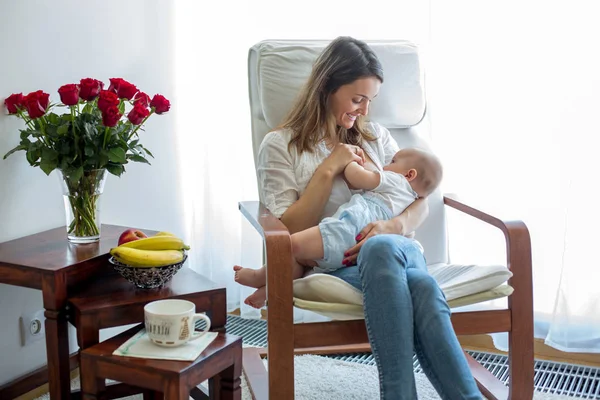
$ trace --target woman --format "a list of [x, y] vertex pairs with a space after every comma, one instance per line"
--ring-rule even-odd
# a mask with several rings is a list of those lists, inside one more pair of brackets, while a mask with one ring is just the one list
[[[389, 162], [399, 148], [386, 129], [375, 123], [365, 124], [363, 120], [383, 81], [382, 67], [374, 52], [363, 42], [347, 37], [340, 37], [333, 41], [317, 59], [307, 83], [281, 128], [266, 135], [260, 147], [257, 165], [261, 199], [273, 214], [281, 219], [292, 233], [317, 225], [323, 217], [332, 215], [339, 206], [348, 201], [353, 193], [340, 175], [348, 163], [356, 160], [369, 168], [380, 168]], [[423, 369], [437, 391], [445, 399], [477, 399], [481, 398], [451, 324], [450, 311], [441, 290], [434, 279], [427, 273], [425, 259], [418, 243], [404, 235], [414, 231], [426, 217], [428, 210], [424, 200], [416, 200], [405, 212], [391, 220], [371, 223], [357, 236], [357, 244], [345, 253], [346, 267], [332, 273], [363, 292], [365, 318], [369, 339], [379, 372], [381, 399], [417, 399], [412, 360], [415, 351]], [[249, 304], [260, 306], [264, 301], [264, 287], [246, 299]]]

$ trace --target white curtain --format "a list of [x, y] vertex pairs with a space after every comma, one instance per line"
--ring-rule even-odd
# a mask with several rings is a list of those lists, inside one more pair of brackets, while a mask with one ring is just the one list
[[[514, 1], [492, 2], [431, 0], [431, 16], [430, 61], [428, 65], [429, 104], [432, 115], [434, 141], [446, 167], [444, 188], [504, 217], [524, 220], [530, 230], [533, 255], [535, 334], [549, 345], [564, 351], [583, 352], [600, 352], [600, 269], [595, 250], [599, 240], [600, 212], [598, 196], [600, 113], [600, 68], [598, 4], [591, 1]], [[457, 214], [449, 213], [452, 261], [491, 263], [505, 262], [503, 238], [499, 232]]]
[[[235, 263], [255, 268], [260, 265], [262, 242], [243, 219], [237, 208], [237, 202], [258, 199], [252, 152], [247, 77], [247, 53], [252, 45], [264, 39], [332, 39], [341, 35], [349, 35], [361, 39], [406, 39], [425, 45], [429, 35], [429, 7], [426, 1], [410, 0], [391, 2], [386, 0], [358, 1], [332, 1], [310, 0], [292, 3], [275, 0], [195, 1], [177, 0], [175, 13], [176, 39], [174, 46], [174, 59], [176, 74], [176, 94], [173, 109], [177, 119], [177, 132], [181, 139], [180, 151], [186, 206], [183, 212], [187, 221], [188, 237], [191, 242], [190, 266], [218, 283], [227, 287], [229, 311], [239, 307], [240, 301], [252, 291], [234, 283], [232, 267]], [[258, 314], [242, 304], [242, 313], [249, 316]]]
[[[371, 1], [368, 6], [362, 1], [327, 2], [312, 0], [285, 6], [275, 0], [204, 2], [177, 0], [175, 17], [176, 35], [173, 52], [176, 74], [175, 104], [186, 205], [183, 211], [187, 222], [192, 267], [228, 289], [228, 309], [235, 309], [249, 292], [233, 282], [232, 264], [259, 267], [262, 247], [260, 239], [238, 214], [237, 201], [258, 199], [251, 146], [247, 83], [247, 52], [249, 47], [264, 38], [293, 38], [320, 39], [348, 35], [363, 39], [408, 39], [420, 44], [426, 57], [428, 102], [436, 151], [442, 156], [446, 171], [444, 187], [504, 217], [524, 220], [530, 229], [533, 247], [536, 336], [564, 351], [600, 352], [600, 291], [597, 287], [600, 267], [594, 257], [600, 214], [597, 204], [598, 145], [600, 97], [600, 60], [596, 38], [600, 37], [595, 1], [507, 1], [502, 2], [454, 1]], [[503, 237], [497, 230], [450, 212], [451, 257], [458, 262], [505, 263]], [[251, 315], [249, 308], [241, 306], [244, 315]]]

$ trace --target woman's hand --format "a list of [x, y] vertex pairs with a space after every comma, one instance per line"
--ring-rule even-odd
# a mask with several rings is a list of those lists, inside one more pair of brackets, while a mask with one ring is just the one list
[[369, 224], [356, 236], [357, 244], [347, 250], [344, 254], [343, 265], [350, 266], [355, 264], [361, 247], [368, 238], [380, 234], [399, 234], [410, 238], [414, 238], [414, 232], [422, 223], [429, 214], [428, 202], [424, 199], [417, 199], [405, 210], [399, 215], [389, 220], [376, 221]]
[[320, 168], [325, 168], [332, 172], [333, 176], [337, 175], [342, 172], [347, 165], [351, 162], [356, 161], [358, 164], [363, 165], [365, 161], [365, 157], [363, 149], [358, 146], [340, 143], [337, 143], [334, 147], [331, 153], [321, 164]]
[[346, 266], [350, 266], [355, 265], [360, 249], [368, 238], [381, 234], [404, 234], [398, 231], [398, 226], [394, 221], [388, 220], [382, 220], [370, 223], [362, 229], [356, 238], [357, 244], [347, 250], [344, 254], [343, 265]]

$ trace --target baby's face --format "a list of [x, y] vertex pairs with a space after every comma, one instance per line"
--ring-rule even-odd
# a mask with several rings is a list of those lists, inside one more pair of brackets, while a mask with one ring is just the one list
[[401, 149], [394, 156], [391, 162], [387, 165], [383, 167], [383, 171], [391, 171], [399, 174], [404, 175], [411, 169], [410, 165], [410, 158], [407, 153], [406, 156]]

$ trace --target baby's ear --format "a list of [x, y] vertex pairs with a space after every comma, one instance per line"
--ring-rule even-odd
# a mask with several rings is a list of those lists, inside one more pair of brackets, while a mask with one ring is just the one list
[[413, 168], [414, 169], [410, 169], [406, 172], [405, 177], [409, 182], [413, 180], [417, 177], [417, 170]]

